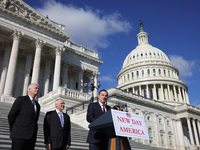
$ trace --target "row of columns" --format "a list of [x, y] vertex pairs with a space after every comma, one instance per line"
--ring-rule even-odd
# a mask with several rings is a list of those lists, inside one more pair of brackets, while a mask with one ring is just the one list
[[[181, 119], [172, 119], [171, 122], [171, 129], [174, 136], [173, 145], [174, 146], [181, 149], [185, 149], [184, 142], [184, 138], [182, 123]], [[192, 119], [193, 132], [192, 129], [190, 120], [191, 118], [185, 118], [187, 119], [187, 123], [188, 127], [190, 140], [191, 144], [191, 146], [195, 146], [195, 144], [196, 142], [196, 146], [200, 146], [199, 144], [200, 132], [196, 132], [198, 131], [196, 130], [200, 131], [200, 122], [198, 119], [197, 121], [197, 125], [196, 127], [195, 119], [192, 118]], [[155, 122], [154, 127], [155, 129], [154, 133], [155, 131], [155, 140], [154, 144], [159, 144], [159, 131], [157, 130], [159, 125], [158, 124], [158, 120], [157, 122], [158, 115], [154, 114], [154, 118]], [[164, 119], [163, 126], [163, 130], [166, 131], [167, 131], [166, 124], [166, 119]], [[168, 141], [167, 136], [164, 136], [164, 140], [166, 141], [166, 146], [168, 145], [170, 141]], [[194, 142], [193, 134], [194, 132], [195, 142], [194, 144]]]
[[[4, 95], [5, 96], [11, 96], [12, 94], [13, 87], [15, 74], [19, 48], [20, 38], [23, 36], [21, 32], [15, 30], [12, 36], [13, 36], [13, 42], [11, 51], [10, 52], [11, 43], [10, 43], [6, 41], [5, 44], [5, 50], [2, 68], [0, 87], [0, 96]], [[31, 83], [38, 83], [39, 81], [39, 75], [41, 58], [42, 46], [44, 45], [44, 41], [40, 39], [37, 39], [35, 43], [36, 47], [34, 61], [33, 65], [33, 69]], [[33, 58], [33, 54], [31, 50], [27, 48], [26, 52], [27, 54], [25, 67], [24, 74], [24, 79], [23, 90], [22, 94], [25, 95], [28, 93], [28, 88], [30, 77], [31, 67]], [[54, 76], [54, 84], [53, 89], [55, 89], [59, 86], [60, 78], [61, 58], [61, 54], [64, 50], [63, 48], [59, 47], [57, 47], [55, 51], [56, 57], [55, 69]], [[47, 67], [45, 71], [45, 76], [49, 76], [50, 74], [50, 67], [49, 68]], [[49, 92], [48, 91], [48, 82], [45, 82], [45, 93]], [[51, 60], [45, 62], [49, 66], [50, 66]]]
[[[200, 131], [200, 122], [198, 119], [197, 121], [197, 125], [196, 127], [195, 119], [193, 118], [185, 118], [187, 119], [187, 123], [189, 132], [190, 142], [191, 142], [191, 146], [195, 145], [196, 142], [197, 147], [198, 146], [199, 146]], [[191, 124], [190, 120], [192, 120], [193, 132], [192, 129]], [[195, 142], [194, 144], [194, 142], [193, 134], [194, 132]], [[197, 127], [198, 129], [199, 132], [197, 132]]]
[[[144, 92], [142, 91], [146, 90], [146, 96], [147, 98], [151, 98], [150, 96], [149, 89], [149, 85], [152, 85], [153, 86], [152, 91], [153, 95], [153, 99], [158, 100], [157, 98], [157, 94], [159, 95], [159, 99], [163, 101], [163, 100], [167, 100], [174, 101], [174, 99], [175, 97], [175, 101], [178, 102], [178, 101], [181, 102], [188, 103], [189, 105], [189, 100], [187, 92], [185, 89], [178, 86], [166, 84], [167, 88], [163, 88], [163, 84], [159, 84], [160, 85], [160, 89], [159, 87], [158, 92], [156, 86], [157, 84], [147, 84], [145, 85], [140, 85], [138, 86], [132, 87], [132, 92], [136, 94], [140, 94], [140, 95], [144, 96]], [[142, 90], [142, 86], [145, 86], [146, 88]], [[138, 91], [136, 91], [136, 87], [138, 88]], [[178, 94], [176, 89], [176, 88], [178, 88]], [[129, 92], [129, 89], [127, 89], [127, 92]], [[169, 87], [172, 86], [172, 88]]]
[[[15, 30], [13, 34], [13, 44], [10, 43], [6, 41], [4, 45], [5, 47], [5, 51], [2, 66], [2, 70], [0, 84], [0, 98], [2, 95], [7, 96], [11, 96], [12, 94], [13, 87], [15, 75], [17, 61], [19, 48], [20, 38], [23, 36], [21, 32]], [[44, 41], [38, 38], [35, 42], [36, 49], [34, 58], [32, 74], [31, 83], [39, 83], [40, 66], [42, 50], [43, 44], [44, 46]], [[26, 60], [24, 72], [24, 78], [19, 82], [23, 81], [23, 85], [22, 94], [25, 95], [28, 93], [28, 87], [30, 79], [30, 76], [33, 58], [33, 53], [30, 49], [26, 49]], [[56, 90], [59, 86], [60, 82], [61, 62], [61, 56], [65, 49], [61, 47], [57, 47], [55, 50], [55, 56], [56, 56], [55, 60], [54, 73], [53, 86], [53, 90]], [[47, 55], [45, 63], [44, 78], [44, 95], [48, 93], [49, 91], [50, 78], [51, 64], [51, 60], [50, 56]], [[78, 81], [78, 90], [83, 93], [83, 76], [85, 69], [86, 68], [81, 67], [79, 72]], [[67, 88], [68, 70], [68, 69], [70, 65], [69, 63], [64, 63], [63, 87]], [[97, 80], [98, 74], [94, 74], [95, 86], [97, 86]], [[95, 89], [94, 93], [96, 94], [97, 90]], [[11, 46], [12, 44], [12, 48], [11, 50]], [[23, 76], [22, 74], [21, 79]]]

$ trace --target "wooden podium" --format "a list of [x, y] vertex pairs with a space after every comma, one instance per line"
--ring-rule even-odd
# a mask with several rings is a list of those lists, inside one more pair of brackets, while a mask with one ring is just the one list
[[108, 150], [131, 150], [129, 142], [127, 138], [128, 137], [122, 137], [116, 136], [113, 121], [111, 111], [109, 111], [105, 113], [90, 124], [89, 127], [92, 130], [101, 131], [106, 133], [107, 135], [108, 133], [109, 139]]

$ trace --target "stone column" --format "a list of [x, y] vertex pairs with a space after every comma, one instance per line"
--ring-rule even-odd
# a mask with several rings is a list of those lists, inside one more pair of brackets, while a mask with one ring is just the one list
[[139, 85], [139, 95], [144, 96], [142, 94], [141, 85]]
[[65, 62], [64, 64], [64, 68], [63, 81], [63, 85], [61, 85], [65, 88], [67, 88], [68, 81], [67, 83], [68, 79], [68, 71], [70, 64], [69, 62]]
[[44, 95], [46, 95], [49, 91], [49, 86], [50, 78], [51, 64], [51, 58], [52, 57], [48, 56], [44, 59], [46, 60], [45, 67], [44, 82]]
[[155, 83], [154, 85], [153, 83], [153, 99], [157, 100], [156, 87]]
[[29, 49], [26, 50], [28, 51], [27, 54], [25, 67], [24, 78], [23, 93], [24, 96], [27, 95], [28, 91], [28, 87], [30, 78], [30, 75], [32, 63], [33, 55], [31, 50]]
[[200, 120], [197, 119], [197, 123], [198, 133], [198, 139], [200, 139]]
[[185, 91], [185, 93], [187, 104], [191, 104], [189, 102], [189, 99], [187, 91]]
[[[93, 72], [94, 80], [94, 86], [97, 87], [97, 80], [99, 73], [100, 72]], [[94, 92], [94, 100], [96, 98], [98, 94], [97, 93], [97, 88], [95, 88], [93, 92]]]
[[160, 84], [161, 88], [161, 93], [160, 100], [163, 101], [164, 101], [163, 86], [164, 85]]
[[135, 95], [135, 88], [133, 86], [132, 90]]
[[165, 100], [169, 100], [169, 98], [168, 89], [166, 87], [164, 90]]
[[179, 98], [179, 101], [182, 102], [184, 101], [182, 99], [180, 87], [178, 87], [179, 95], [178, 94]]
[[[166, 122], [167, 118], [163, 116], [163, 122], [164, 120], [163, 125], [164, 131], [167, 131], [166, 124]], [[169, 143], [168, 141], [167, 138], [168, 140], [167, 136], [168, 138], [167, 132], [165, 136], [164, 139], [165, 137], [164, 141], [166, 141], [165, 144], [167, 148]]]
[[186, 118], [187, 120], [187, 124], [188, 126], [190, 139], [191, 145], [194, 145], [194, 142], [192, 130], [190, 122], [190, 118]]
[[185, 94], [184, 88], [182, 88], [183, 100], [183, 102], [187, 103], [186, 99]]
[[170, 87], [167, 83], [168, 95], [169, 101], [172, 101], [171, 92], [170, 91]]
[[171, 120], [172, 124], [172, 131], [174, 134], [174, 142], [175, 140], [174, 146], [177, 147], [178, 143], [178, 136], [177, 129], [175, 124], [175, 120], [173, 119]]
[[158, 147], [159, 143], [159, 131], [157, 130], [158, 128], [158, 120], [157, 122], [158, 115], [156, 114], [154, 114], [154, 121], [153, 119], [154, 123], [154, 128], [155, 138], [154, 142]]
[[181, 119], [178, 119], [177, 122], [177, 129], [179, 137], [179, 141], [180, 143], [179, 144], [181, 145], [179, 145], [181, 149], [185, 149], [184, 142], [183, 136], [184, 138], [183, 130], [182, 126]]
[[14, 77], [16, 69], [17, 60], [18, 56], [19, 44], [20, 39], [22, 35], [23, 34], [19, 31], [17, 31], [15, 30], [12, 36], [13, 36], [13, 42], [12, 49], [9, 62], [7, 74], [5, 86], [4, 90], [4, 94], [3, 95], [11, 96], [12, 94], [13, 87], [14, 81]]
[[192, 118], [192, 121], [194, 132], [195, 137], [196, 145], [199, 146], [199, 138], [197, 134], [196, 124], [195, 123], [195, 119]]
[[42, 47], [44, 44], [43, 40], [39, 39], [38, 38], [35, 42], [36, 48], [34, 61], [33, 70], [31, 83], [38, 83], [39, 81], [39, 75], [40, 67], [41, 55]]
[[176, 103], [178, 101], [177, 98], [177, 94], [175, 85], [173, 85], [173, 87], [175, 99]]
[[0, 97], [2, 96], [4, 89], [6, 78], [8, 66], [10, 56], [11, 48], [11, 43], [7, 41], [6, 40], [4, 44], [5, 50], [5, 51], [3, 59], [2, 69], [0, 83]]
[[85, 68], [83, 67], [81, 67], [79, 71], [79, 77], [78, 84], [78, 88], [80, 92], [83, 92], [83, 75]]
[[149, 93], [148, 83], [146, 86], [146, 92], [147, 98], [150, 98]]
[[55, 61], [54, 75], [53, 86], [53, 91], [57, 89], [59, 87], [60, 81], [60, 77], [61, 63], [61, 55], [64, 50], [63, 48], [59, 47], [57, 47], [55, 51], [56, 57], [56, 61], [55, 59], [56, 63]]
[[24, 60], [21, 58], [19, 59], [18, 60], [18, 65], [16, 73], [17, 74], [16, 83], [14, 86], [15, 87], [14, 96], [15, 97], [21, 96], [22, 94], [23, 86], [23, 82], [22, 82], [24, 78], [23, 79], [24, 72], [24, 68], [25, 68], [24, 64]]

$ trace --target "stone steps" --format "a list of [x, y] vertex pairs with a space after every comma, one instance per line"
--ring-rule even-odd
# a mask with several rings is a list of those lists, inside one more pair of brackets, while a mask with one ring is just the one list
[[[9, 127], [8, 123], [7, 116], [11, 107], [11, 104], [0, 102], [0, 150], [10, 150], [11, 148], [11, 139], [9, 138], [10, 134], [9, 131]], [[69, 150], [88, 150], [89, 148], [89, 144], [85, 142], [89, 131], [76, 124], [72, 123], [71, 124], [71, 145]], [[41, 112], [40, 115], [38, 122], [38, 129], [37, 140], [35, 148], [35, 150], [45, 150], [44, 138], [43, 131], [43, 122], [45, 114], [46, 113]], [[133, 140], [129, 140], [131, 147], [132, 150], [167, 150], [155, 147], [151, 147], [150, 145], [146, 145], [139, 142], [137, 142]]]

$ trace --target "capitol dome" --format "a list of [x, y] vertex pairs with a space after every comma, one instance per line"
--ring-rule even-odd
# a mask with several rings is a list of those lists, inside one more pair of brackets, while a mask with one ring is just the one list
[[154, 47], [148, 43], [148, 33], [145, 32], [142, 25], [141, 29], [140, 27], [140, 32], [137, 36], [138, 40], [138, 46], [128, 54], [125, 60], [124, 59], [123, 68], [124, 68], [128, 66], [137, 62], [146, 61], [154, 60], [168, 62], [166, 63], [170, 63], [170, 62], [168, 58], [164, 52], [163, 52], [159, 49]]
[[140, 95], [148, 98], [161, 101], [175, 105], [178, 105], [184, 103], [188, 103], [189, 105], [189, 100], [187, 92], [188, 92], [188, 88], [186, 84], [178, 78], [179, 72], [177, 68], [172, 64], [170, 62], [166, 54], [158, 48], [154, 47], [148, 43], [148, 34], [144, 30], [142, 21], [140, 24], [140, 31], [137, 36], [138, 40], [138, 44], [135, 49], [130, 52], [127, 56], [124, 61], [123, 66], [117, 77], [118, 83], [117, 87], [125, 91]]

